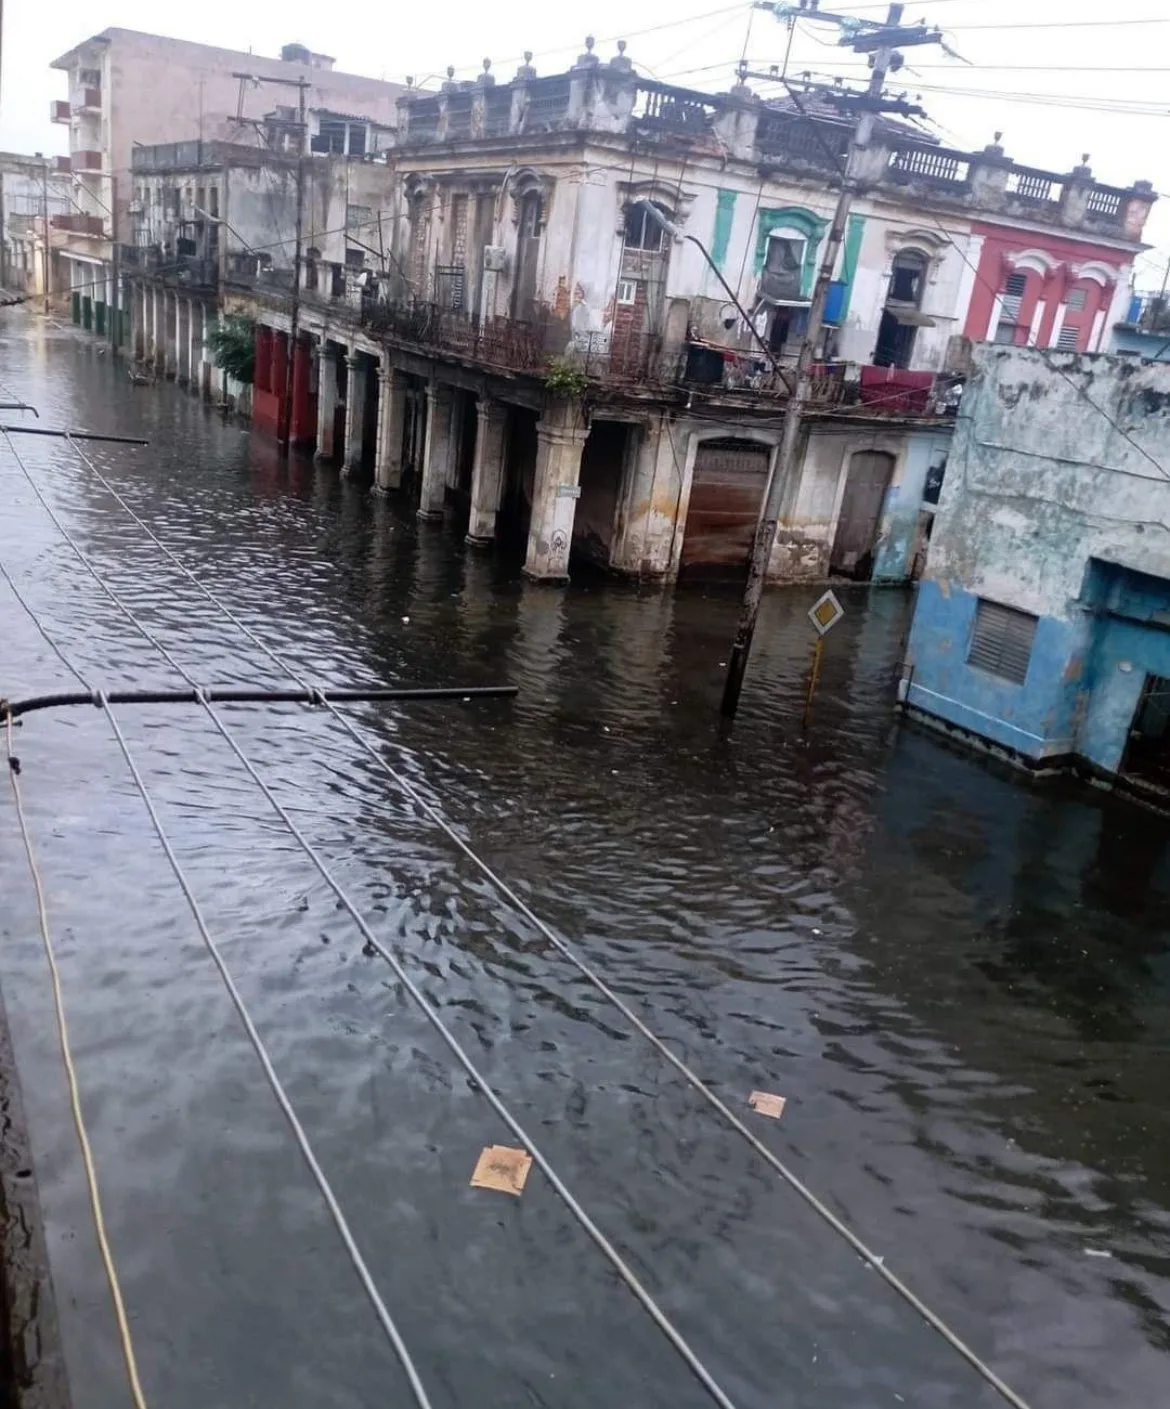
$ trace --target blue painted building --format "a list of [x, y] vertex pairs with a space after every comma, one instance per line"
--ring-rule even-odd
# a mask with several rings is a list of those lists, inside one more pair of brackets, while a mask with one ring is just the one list
[[1120, 774], [1146, 784], [1170, 786], [1170, 367], [1111, 358], [988, 345], [979, 345], [962, 403], [911, 628], [902, 693], [903, 708], [1039, 767], [1083, 760], [1105, 774]]
[[1124, 319], [1113, 326], [1110, 353], [1121, 356], [1136, 356], [1147, 360], [1170, 361], [1170, 298], [1165, 294], [1133, 294]]

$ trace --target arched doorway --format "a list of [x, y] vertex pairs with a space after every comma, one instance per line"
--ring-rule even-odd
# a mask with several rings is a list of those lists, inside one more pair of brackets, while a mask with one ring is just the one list
[[697, 449], [680, 564], [680, 577], [688, 579], [739, 580], [746, 578], [752, 546], [766, 488], [771, 451], [769, 446], [741, 439], [729, 438], [704, 441]]
[[880, 521], [882, 507], [894, 470], [895, 456], [887, 452], [870, 450], [854, 453], [851, 457], [830, 558], [831, 571], [868, 581], [873, 569], [873, 551]]

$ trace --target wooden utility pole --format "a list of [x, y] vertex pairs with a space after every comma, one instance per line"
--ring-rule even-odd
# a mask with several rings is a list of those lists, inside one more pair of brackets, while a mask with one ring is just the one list
[[[786, 406], [781, 443], [766, 491], [764, 505], [755, 535], [739, 623], [730, 652], [720, 713], [726, 718], [733, 719], [737, 711], [752, 644], [783, 497], [799, 469], [802, 421], [812, 387], [812, 366], [822, 331], [826, 302], [853, 197], [858, 185], [858, 162], [871, 138], [876, 114], [889, 108], [895, 110], [905, 105], [883, 102], [883, 88], [889, 70], [901, 66], [894, 45], [940, 41], [938, 33], [921, 26], [899, 27], [904, 6], [891, 3], [884, 26], [816, 10], [797, 10], [801, 18], [835, 24], [846, 29], [840, 44], [871, 54], [872, 74], [865, 95], [857, 100], [858, 112], [845, 163], [841, 189], [820, 264], [809, 309], [806, 330], [798, 357], [793, 388]], [[779, 18], [788, 18], [793, 6], [769, 3], [758, 6], [772, 11]]]
[[48, 161], [42, 158], [41, 222], [42, 240], [42, 306], [44, 315], [48, 316], [50, 309], [50, 269], [48, 199]]
[[[278, 448], [286, 455], [290, 448], [294, 367], [299, 330], [300, 290], [303, 259], [303, 222], [305, 155], [307, 144], [306, 93], [311, 84], [306, 78], [287, 79], [236, 72], [232, 77], [257, 83], [269, 83], [298, 89], [297, 154], [296, 177], [296, 203], [293, 280], [291, 293], [289, 346], [286, 361], [286, 373], [277, 433]], [[241, 83], [241, 121], [242, 117], [243, 88]]]

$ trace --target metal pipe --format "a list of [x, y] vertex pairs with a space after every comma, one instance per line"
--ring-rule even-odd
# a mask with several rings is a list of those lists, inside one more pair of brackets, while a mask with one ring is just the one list
[[[293, 703], [319, 705], [342, 703], [385, 701], [419, 702], [514, 697], [519, 692], [516, 685], [493, 686], [395, 687], [341, 687], [334, 689], [195, 689], [126, 690], [106, 692], [104, 698], [111, 704]], [[0, 718], [16, 718], [35, 711], [66, 706], [87, 705], [102, 707], [102, 692], [55, 692], [14, 701], [0, 700]]]

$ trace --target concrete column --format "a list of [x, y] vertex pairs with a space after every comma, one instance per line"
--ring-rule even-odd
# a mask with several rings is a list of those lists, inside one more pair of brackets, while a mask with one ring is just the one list
[[470, 521], [466, 541], [472, 545], [488, 545], [494, 540], [496, 521], [504, 480], [504, 447], [507, 410], [503, 403], [481, 396], [477, 403], [477, 424], [472, 476]]
[[145, 333], [143, 313], [142, 286], [134, 282], [131, 286], [132, 293], [130, 302], [131, 320], [131, 357], [136, 360], [141, 360], [145, 354]]
[[175, 299], [176, 309], [176, 378], [182, 383], [189, 382], [190, 375], [190, 300], [176, 295]]
[[527, 577], [543, 581], [567, 581], [569, 556], [579, 487], [581, 458], [588, 432], [581, 406], [575, 401], [561, 400], [549, 406], [537, 424], [538, 440], [531, 521], [524, 572]]
[[359, 354], [355, 352], [347, 355], [346, 364], [348, 371], [345, 428], [345, 447], [342, 474], [359, 474], [361, 467], [366, 390], [364, 365]]
[[164, 340], [159, 291], [157, 286], [152, 285], [149, 292], [150, 306], [150, 332], [148, 356], [157, 371], [163, 370], [165, 362]]
[[336, 356], [326, 340], [321, 340], [318, 354], [318, 389], [316, 458], [320, 460], [332, 459], [334, 452], [334, 426], [338, 395]]
[[451, 428], [454, 400], [454, 387], [434, 380], [427, 387], [427, 418], [423, 469], [418, 516], [424, 519], [441, 519], [444, 511], [446, 485], [452, 448]]
[[165, 366], [165, 375], [169, 378], [174, 378], [177, 372], [178, 358], [178, 299], [176, 295], [164, 292], [163, 297], [164, 308]]
[[379, 385], [378, 445], [376, 454], [375, 481], [377, 489], [381, 491], [397, 490], [401, 485], [403, 449], [407, 400], [405, 379], [402, 373], [391, 366], [383, 355], [378, 368]]

